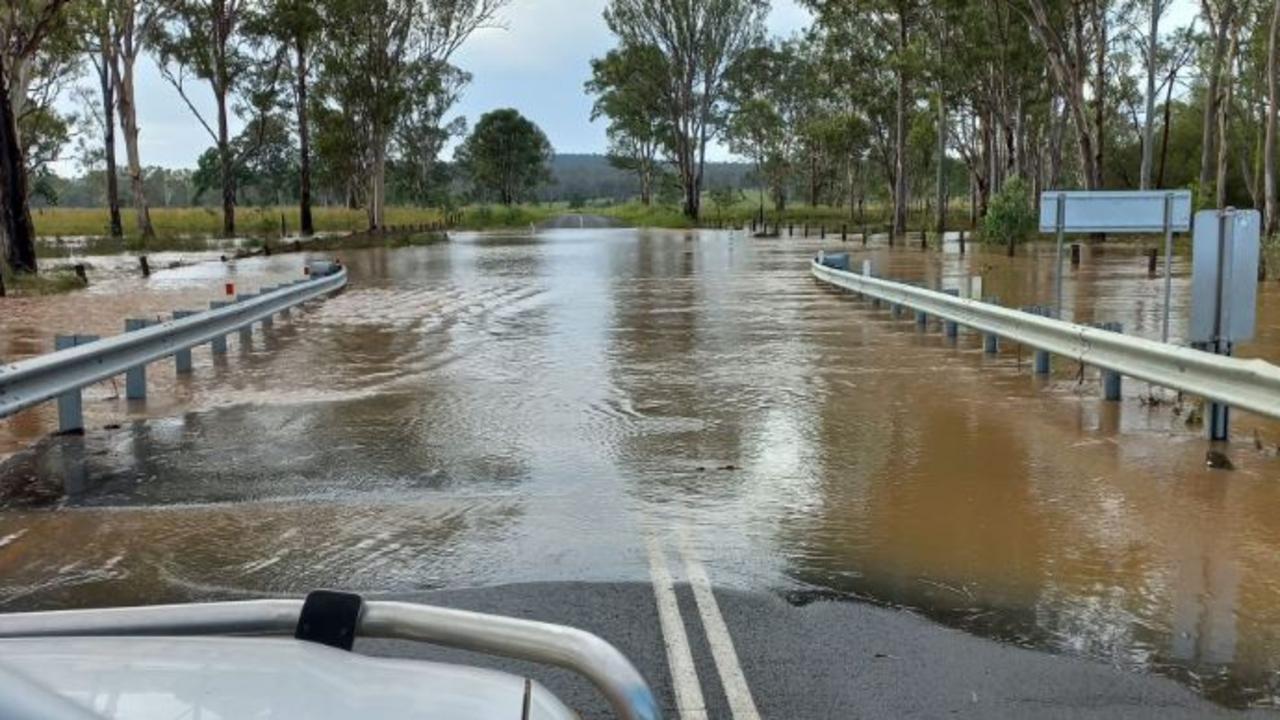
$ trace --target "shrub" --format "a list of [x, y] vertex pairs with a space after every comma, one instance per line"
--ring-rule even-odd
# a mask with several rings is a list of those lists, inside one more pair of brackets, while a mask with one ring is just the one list
[[987, 242], [1006, 245], [1010, 256], [1014, 254], [1015, 246], [1030, 239], [1038, 225], [1038, 218], [1030, 198], [1030, 190], [1025, 180], [1019, 176], [1013, 176], [1006, 180], [1001, 189], [989, 201], [987, 212], [983, 222], [983, 240]]

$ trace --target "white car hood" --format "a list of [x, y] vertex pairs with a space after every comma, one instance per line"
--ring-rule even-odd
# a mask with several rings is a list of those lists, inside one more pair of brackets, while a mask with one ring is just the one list
[[[509, 674], [463, 666], [421, 661], [375, 658], [293, 639], [206, 637], [117, 637], [109, 638], [41, 638], [0, 640], [0, 664], [108, 719], [141, 720], [193, 717], [205, 720], [360, 720], [521, 720], [527, 680]], [[560, 720], [577, 717], [541, 685], [531, 683], [529, 720]]]

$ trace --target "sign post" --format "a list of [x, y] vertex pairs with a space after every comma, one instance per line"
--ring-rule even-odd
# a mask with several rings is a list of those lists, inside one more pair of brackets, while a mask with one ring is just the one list
[[1064, 233], [1094, 233], [1109, 232], [1133, 234], [1163, 232], [1166, 238], [1165, 255], [1165, 296], [1162, 339], [1167, 342], [1171, 287], [1171, 261], [1173, 233], [1191, 229], [1191, 192], [1186, 190], [1162, 191], [1045, 191], [1040, 196], [1040, 230], [1045, 233], [1055, 232], [1057, 243], [1055, 265], [1055, 297], [1054, 316], [1062, 318], [1062, 267]]
[[[1257, 210], [1209, 210], [1196, 213], [1193, 252], [1192, 298], [1189, 338], [1194, 347], [1218, 354], [1231, 356], [1235, 343], [1253, 338], [1256, 321], [1257, 285], [1261, 216]], [[1209, 402], [1205, 415], [1209, 439], [1213, 441], [1227, 440], [1229, 433], [1229, 406]]]

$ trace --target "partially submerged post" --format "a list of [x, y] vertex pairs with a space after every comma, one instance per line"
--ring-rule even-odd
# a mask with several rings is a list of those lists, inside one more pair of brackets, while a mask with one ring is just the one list
[[[1253, 338], [1256, 319], [1257, 286], [1256, 279], [1259, 252], [1261, 216], [1257, 210], [1209, 210], [1196, 213], [1193, 252], [1192, 298], [1188, 339], [1195, 346], [1213, 353], [1230, 356], [1236, 343]], [[1211, 441], [1227, 440], [1229, 435], [1229, 407], [1218, 403], [1209, 403], [1205, 419]]]

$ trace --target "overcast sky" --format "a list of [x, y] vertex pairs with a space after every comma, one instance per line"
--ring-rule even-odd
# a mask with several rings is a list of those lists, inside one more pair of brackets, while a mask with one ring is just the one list
[[[538, 124], [546, 133], [558, 153], [603, 152], [605, 148], [604, 121], [592, 123], [589, 119], [592, 102], [582, 88], [590, 73], [589, 61], [613, 48], [614, 40], [603, 21], [602, 12], [607, 0], [513, 0], [501, 15], [504, 27], [479, 30], [454, 58], [456, 64], [474, 76], [455, 110], [472, 124], [483, 113], [499, 107], [514, 107]], [[193, 117], [173, 88], [162, 78], [149, 58], [140, 60], [137, 81], [140, 145], [143, 164], [178, 168], [195, 166], [198, 157], [213, 141]], [[768, 27], [771, 33], [785, 36], [809, 26], [810, 16], [792, 0], [775, 0]], [[194, 93], [203, 113], [213, 126], [213, 101], [203, 84]], [[56, 167], [59, 173], [78, 172], [69, 147], [63, 162]], [[726, 156], [718, 147], [711, 154], [719, 160]], [[237, 120], [233, 127], [237, 132], [241, 125]], [[89, 78], [81, 84], [92, 86]], [[124, 158], [122, 145], [118, 157]]]

